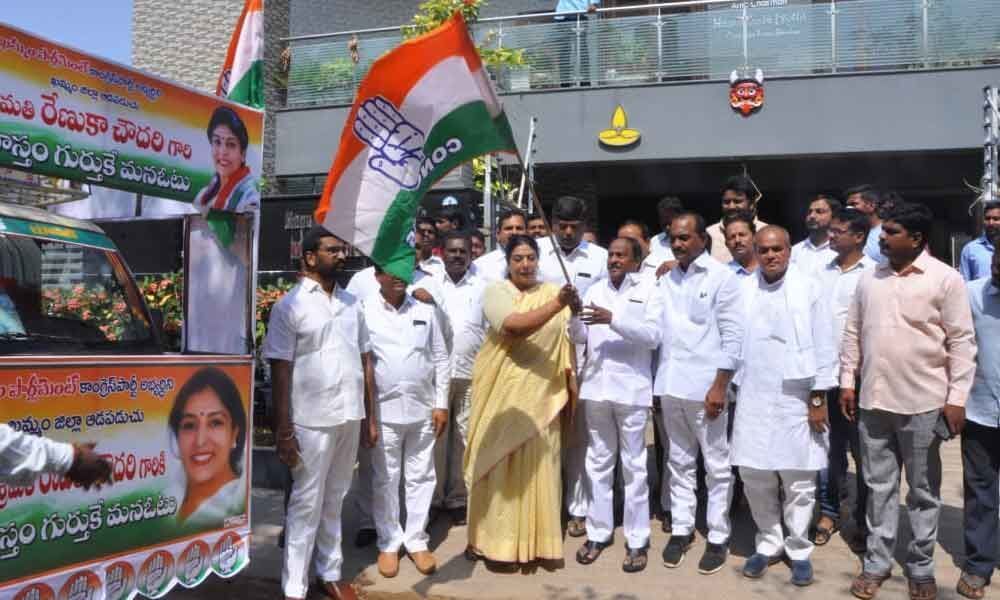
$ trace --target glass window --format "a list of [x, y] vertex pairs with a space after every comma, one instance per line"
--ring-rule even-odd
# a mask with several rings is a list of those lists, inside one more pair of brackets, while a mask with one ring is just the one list
[[147, 352], [156, 350], [149, 322], [138, 292], [118, 254], [108, 250], [17, 235], [0, 234], [0, 353], [33, 353], [70, 354], [97, 351]]

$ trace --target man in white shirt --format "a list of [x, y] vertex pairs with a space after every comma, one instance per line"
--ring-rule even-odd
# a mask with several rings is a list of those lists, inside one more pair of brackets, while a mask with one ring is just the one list
[[443, 296], [443, 310], [448, 314], [453, 332], [451, 352], [452, 356], [448, 405], [450, 420], [444, 433], [435, 446], [435, 464], [437, 480], [432, 506], [449, 511], [453, 524], [465, 525], [467, 493], [463, 473], [463, 461], [468, 430], [468, 421], [471, 408], [471, 386], [472, 368], [477, 354], [485, 338], [486, 324], [482, 309], [482, 297], [486, 284], [470, 265], [470, 241], [467, 233], [451, 232], [445, 237], [443, 246], [446, 273], [440, 280]]
[[652, 355], [660, 340], [661, 295], [652, 293], [655, 279], [636, 273], [642, 257], [641, 245], [632, 238], [617, 238], [609, 247], [608, 269], [609, 277], [591, 286], [583, 300], [583, 313], [571, 321], [570, 331], [573, 342], [587, 347], [588, 358], [581, 374], [580, 397], [588, 428], [585, 465], [592, 492], [586, 523], [588, 541], [577, 551], [576, 560], [582, 564], [591, 564], [612, 541], [614, 529], [613, 493], [616, 461], [620, 455], [624, 485], [624, 531], [627, 552], [622, 570], [636, 573], [646, 567], [650, 532], [650, 522], [645, 431], [651, 406], [652, 384]]
[[306, 597], [311, 557], [326, 594], [335, 598], [357, 598], [348, 581], [341, 581], [341, 508], [350, 483], [361, 430], [370, 445], [378, 435], [372, 416], [372, 373], [369, 336], [357, 298], [336, 286], [336, 274], [346, 261], [347, 245], [320, 226], [313, 227], [303, 239], [302, 280], [273, 307], [262, 352], [271, 364], [278, 456], [292, 470], [293, 486], [286, 512], [285, 553], [282, 583], [285, 598], [302, 599]]
[[[820, 471], [817, 495], [820, 506], [820, 516], [816, 526], [815, 545], [824, 545], [840, 527], [841, 482], [847, 473], [847, 454], [848, 448], [854, 459], [856, 473], [857, 499], [852, 516], [856, 525], [853, 536], [846, 538], [853, 552], [863, 554], [866, 548], [867, 526], [865, 516], [868, 490], [864, 483], [857, 425], [848, 421], [839, 408], [839, 385], [828, 392], [827, 403], [830, 423], [828, 467]], [[848, 209], [839, 211], [833, 218], [830, 227], [830, 246], [837, 254], [819, 274], [819, 282], [825, 305], [824, 312], [832, 318], [833, 372], [839, 374], [839, 348], [849, 309], [854, 297], [858, 282], [863, 274], [874, 269], [877, 264], [863, 252], [869, 228], [868, 217], [859, 211]]]
[[791, 253], [791, 263], [802, 271], [811, 275], [818, 275], [835, 257], [836, 253], [830, 246], [829, 228], [833, 215], [841, 210], [841, 203], [827, 195], [819, 194], [810, 202], [805, 221], [808, 234], [806, 238], [793, 246]]
[[[448, 393], [449, 357], [438, 314], [434, 307], [416, 300], [406, 292], [406, 282], [377, 268], [377, 275], [381, 288], [381, 293], [363, 300], [363, 313], [369, 332], [373, 358], [376, 395], [375, 404], [379, 433], [373, 453], [374, 514], [378, 538], [378, 570], [385, 578], [398, 575], [400, 549], [404, 548], [420, 573], [427, 575], [436, 570], [436, 560], [428, 549], [429, 537], [425, 530], [436, 481], [433, 456], [435, 438], [443, 432], [448, 420]], [[399, 499], [401, 477], [405, 479], [406, 525], [401, 525]]]
[[[721, 203], [722, 217], [743, 210], [748, 210], [755, 215], [754, 226], [759, 231], [767, 224], [756, 218], [757, 204], [759, 193], [751, 181], [746, 176], [735, 176], [728, 179], [723, 186], [721, 193]], [[726, 265], [733, 259], [725, 244], [725, 238], [722, 219], [720, 221], [708, 227], [707, 231], [711, 239], [711, 256]]]
[[706, 401], [724, 405], [727, 391], [739, 361], [742, 336], [742, 309], [739, 298], [739, 281], [727, 266], [712, 258], [706, 251], [708, 239], [703, 218], [696, 213], [684, 213], [673, 220], [670, 235], [678, 265], [658, 281], [659, 293], [666, 297], [662, 319], [669, 336], [660, 347], [660, 361], [655, 378], [654, 393], [660, 397], [664, 425], [670, 441], [669, 448], [672, 536], [663, 553], [664, 564], [670, 568], [679, 567], [694, 540], [696, 505], [697, 458], [700, 452], [704, 460], [708, 498], [706, 517], [709, 530], [705, 552], [699, 564], [699, 573], [710, 574], [721, 570], [726, 560], [731, 527], [729, 512], [732, 477], [727, 436], [727, 414], [709, 415], [705, 409]]
[[723, 220], [724, 231], [727, 248], [733, 257], [729, 264], [730, 269], [739, 277], [746, 277], [754, 274], [759, 267], [754, 249], [753, 239], [756, 233], [755, 219], [750, 211], [741, 210], [727, 215]]
[[[566, 284], [566, 276], [560, 263], [559, 253], [572, 284], [582, 298], [591, 286], [607, 276], [607, 251], [602, 248], [583, 239], [583, 234], [586, 226], [587, 208], [585, 200], [572, 196], [563, 196], [556, 200], [552, 213], [552, 225], [556, 243], [553, 247], [552, 238], [539, 240], [539, 279], [561, 286]], [[564, 485], [566, 493], [564, 503], [570, 517], [566, 532], [573, 537], [581, 537], [586, 534], [585, 521], [591, 496], [585, 470], [587, 427], [585, 414], [579, 414], [573, 419], [574, 427], [564, 458]], [[581, 346], [577, 346], [577, 369], [583, 369], [584, 359]]]
[[497, 222], [496, 235], [497, 247], [493, 250], [474, 260], [474, 265], [479, 275], [488, 283], [505, 279], [507, 275], [507, 264], [504, 252], [508, 239], [513, 235], [524, 235], [526, 231], [526, 216], [521, 210], [511, 209], [500, 213]]
[[13, 486], [29, 485], [36, 477], [44, 473], [64, 474], [69, 480], [88, 489], [93, 485], [100, 485], [112, 482], [112, 465], [94, 451], [94, 444], [73, 444], [61, 442], [15, 430], [7, 424], [0, 423], [0, 482]]
[[640, 272], [652, 272], [658, 278], [670, 270], [676, 263], [671, 247], [671, 242], [669, 233], [671, 222], [676, 215], [685, 211], [679, 198], [672, 196], [667, 196], [660, 199], [657, 205], [658, 221], [661, 229], [660, 233], [653, 236], [649, 243], [649, 251], [640, 268]]
[[[836, 384], [831, 366], [833, 347], [830, 332], [831, 318], [826, 314], [816, 279], [794, 267], [789, 268], [791, 243], [786, 229], [769, 225], [756, 233], [755, 246], [760, 267], [756, 276], [743, 279], [741, 301], [745, 308], [744, 338], [742, 344], [742, 370], [731, 448], [732, 463], [739, 467], [745, 493], [758, 531], [755, 542], [755, 552], [747, 560], [742, 571], [745, 577], [758, 578], [784, 555], [791, 559], [792, 584], [805, 587], [813, 582], [809, 533], [814, 508], [817, 471], [826, 465], [828, 449], [826, 391]], [[706, 412], [720, 413], [725, 407], [706, 402]], [[782, 514], [789, 536], [783, 537]]]
[[415, 233], [415, 247], [417, 255], [417, 265], [424, 271], [436, 276], [444, 273], [444, 264], [442, 259], [435, 254], [438, 237], [438, 230], [433, 218], [426, 216], [416, 218], [414, 229]]
[[[358, 452], [357, 478], [352, 487], [352, 496], [358, 512], [359, 528], [354, 542], [357, 547], [365, 547], [375, 542], [377, 537], [372, 511], [374, 503], [372, 477], [372, 449], [361, 443]], [[417, 264], [414, 270], [412, 282], [406, 292], [421, 302], [435, 305], [439, 308], [443, 306], [444, 299], [439, 279], [422, 268], [418, 253], [415, 258]], [[372, 265], [355, 273], [349, 281], [346, 290], [360, 301], [379, 294], [381, 287], [376, 276], [376, 267]], [[446, 339], [450, 340], [452, 333], [446, 313], [439, 309], [438, 314]], [[415, 237], [418, 248], [427, 238], [426, 226], [423, 231], [416, 230]]]

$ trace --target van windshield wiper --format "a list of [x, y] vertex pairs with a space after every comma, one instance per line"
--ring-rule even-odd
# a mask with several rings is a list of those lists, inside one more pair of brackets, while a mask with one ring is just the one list
[[34, 333], [8, 332], [6, 333], [0, 333], [0, 342], [5, 341], [25, 342], [34, 341], [62, 342], [65, 343], [83, 343], [79, 339], [69, 336], [63, 336]]

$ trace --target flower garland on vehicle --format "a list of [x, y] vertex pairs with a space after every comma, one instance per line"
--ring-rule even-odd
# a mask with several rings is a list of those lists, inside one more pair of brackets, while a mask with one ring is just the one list
[[88, 288], [82, 284], [76, 284], [70, 288], [54, 287], [45, 288], [42, 294], [42, 313], [49, 316], [77, 320], [97, 327], [108, 341], [120, 340], [125, 330], [126, 321], [125, 316], [127, 308], [124, 299], [119, 295], [112, 295], [102, 288]]
[[148, 307], [152, 309], [159, 309], [163, 315], [163, 340], [166, 351], [180, 351], [183, 316], [182, 300], [183, 296], [183, 276], [181, 272], [174, 272], [160, 275], [146, 276], [139, 283], [140, 290], [144, 297]]

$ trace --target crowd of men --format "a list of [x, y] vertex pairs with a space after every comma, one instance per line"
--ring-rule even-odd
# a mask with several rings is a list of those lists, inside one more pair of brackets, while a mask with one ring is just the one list
[[[568, 195], [555, 201], [549, 230], [547, 219], [513, 210], [498, 216], [495, 249], [487, 253], [481, 234], [462, 230], [461, 216], [449, 209], [416, 220], [416, 274], [409, 284], [375, 266], [355, 274], [344, 290], [334, 284], [347, 252], [343, 242], [317, 227], [304, 240], [304, 281], [274, 308], [264, 351], [273, 363], [279, 456], [292, 467], [294, 484], [288, 509], [284, 586], [287, 598], [302, 598], [314, 545], [317, 573], [333, 597], [352, 597], [340, 580], [340, 510], [352, 480], [354, 449], [360, 445], [353, 496], [363, 520], [355, 545], [378, 544], [378, 571], [387, 578], [397, 575], [403, 550], [422, 574], [436, 570], [425, 529], [434, 513], [464, 524], [466, 495], [462, 472], [474, 360], [488, 328], [480, 307], [486, 286], [506, 278], [505, 247], [511, 236], [529, 234], [539, 241], [539, 280], [562, 285], [567, 275], [585, 305], [568, 332], [577, 349], [580, 404], [563, 460], [567, 535], [586, 538], [575, 559], [589, 565], [612, 543], [615, 526], [613, 506], [616, 467], [624, 483], [625, 572], [645, 569], [653, 506], [670, 538], [661, 555], [666, 568], [678, 567], [693, 544], [699, 487], [705, 489], [707, 541], [697, 569], [707, 575], [720, 571], [727, 560], [733, 508], [745, 500], [757, 528], [755, 551], [742, 565], [745, 577], [758, 578], [779, 561], [788, 560], [794, 585], [812, 584], [811, 553], [840, 529], [848, 451], [855, 461], [857, 489], [848, 544], [865, 559], [849, 590], [860, 599], [872, 598], [890, 574], [897, 537], [900, 479], [904, 473], [910, 490], [904, 500], [912, 532], [903, 561], [912, 599], [936, 598], [933, 558], [940, 504], [940, 442], [962, 434], [967, 561], [957, 589], [965, 597], [982, 598], [997, 560], [1000, 453], [1000, 279], [1000, 205], [985, 206], [984, 235], [965, 246], [959, 272], [932, 256], [928, 246], [934, 217], [928, 208], [866, 185], [846, 190], [844, 205], [829, 194], [812, 197], [805, 216], [807, 238], [793, 245], [785, 228], [760, 222], [755, 213], [756, 190], [748, 179], [735, 176], [721, 190], [723, 219], [711, 225], [671, 196], [658, 202], [659, 232], [649, 239], [643, 222], [625, 221], [606, 250], [586, 238], [586, 202]], [[663, 458], [658, 479], [647, 473], [646, 427], [652, 418]]]

